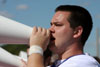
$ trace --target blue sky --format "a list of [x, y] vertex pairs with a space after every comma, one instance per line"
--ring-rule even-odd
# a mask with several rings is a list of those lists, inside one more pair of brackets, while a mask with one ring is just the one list
[[19, 22], [27, 25], [32, 27], [34, 26], [38, 26], [48, 28], [50, 27], [50, 20], [51, 20], [54, 13], [54, 9], [59, 5], [68, 4], [74, 5], [78, 5], [82, 6], [88, 10], [91, 14], [93, 19], [93, 24], [94, 22], [93, 26], [94, 26], [91, 34], [85, 46], [85, 52], [87, 52], [94, 56], [96, 56], [96, 31], [97, 27], [99, 30], [100, 26], [100, 6], [99, 8], [100, 4], [100, 0], [0, 0], [0, 15], [2, 15], [9, 18]]

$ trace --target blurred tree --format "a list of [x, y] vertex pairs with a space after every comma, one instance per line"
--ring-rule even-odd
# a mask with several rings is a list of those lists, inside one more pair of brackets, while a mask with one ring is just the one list
[[14, 45], [16, 44], [11, 44], [7, 45], [3, 45], [2, 48], [3, 48], [9, 52], [15, 55], [19, 55], [20, 50], [21, 51], [25, 51], [26, 53], [28, 46], [29, 45], [20, 44], [16, 45], [18, 44]]

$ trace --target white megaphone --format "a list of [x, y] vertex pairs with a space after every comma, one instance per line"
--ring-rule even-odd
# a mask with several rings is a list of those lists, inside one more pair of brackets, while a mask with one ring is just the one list
[[0, 16], [0, 43], [3, 44], [28, 44], [29, 38], [31, 34], [32, 30], [32, 28], [28, 26], [15, 21], [4, 17], [2, 16]]
[[[0, 47], [0, 62], [12, 65], [15, 67], [20, 67], [22, 64], [22, 62], [20, 58], [19, 57], [12, 54]], [[0, 67], [1, 67], [1, 66], [0, 65]]]

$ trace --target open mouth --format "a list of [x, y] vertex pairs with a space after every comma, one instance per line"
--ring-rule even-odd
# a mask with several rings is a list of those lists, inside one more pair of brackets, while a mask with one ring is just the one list
[[54, 41], [55, 39], [52, 35], [50, 39], [52, 41]]

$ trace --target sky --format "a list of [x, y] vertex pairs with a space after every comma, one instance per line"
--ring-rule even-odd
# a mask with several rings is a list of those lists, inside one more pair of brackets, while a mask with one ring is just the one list
[[100, 27], [100, 6], [99, 8], [100, 4], [100, 0], [0, 0], [0, 15], [4, 16], [16, 21], [32, 27], [34, 26], [38, 26], [46, 28], [49, 28], [50, 26], [50, 22], [52, 18], [53, 14], [54, 16], [54, 11], [57, 6], [66, 4], [67, 5], [78, 5], [83, 7], [87, 9], [90, 13], [93, 19], [93, 29], [89, 38], [87, 42], [86, 43], [84, 50], [86, 52], [93, 56], [96, 56], [96, 32], [97, 28], [99, 31]]

